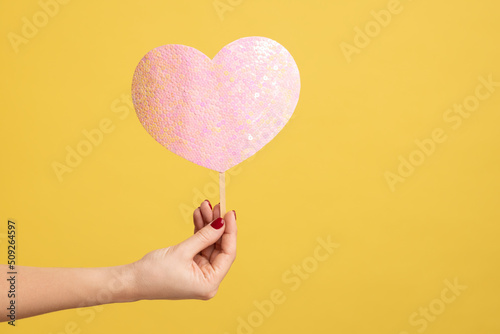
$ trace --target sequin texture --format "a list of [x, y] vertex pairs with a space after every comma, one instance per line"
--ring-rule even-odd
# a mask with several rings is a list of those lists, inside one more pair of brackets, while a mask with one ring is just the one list
[[188, 46], [174, 44], [157, 47], [146, 54], [139, 63], [134, 73], [132, 85], [132, 97], [136, 112], [140, 121], [149, 134], [162, 145], [174, 153], [196, 164], [221, 172], [225, 171], [253, 155], [277, 135], [291, 117], [297, 104], [300, 91], [300, 78], [297, 66], [293, 58], [285, 48], [273, 40], [262, 37], [246, 37], [235, 41], [224, 47], [212, 60], [201, 52]]

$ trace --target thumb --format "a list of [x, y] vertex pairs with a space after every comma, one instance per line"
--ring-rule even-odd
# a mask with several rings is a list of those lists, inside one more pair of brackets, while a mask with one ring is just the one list
[[216, 218], [213, 222], [201, 229], [189, 238], [180, 243], [179, 246], [185, 253], [192, 257], [206, 248], [211, 245], [215, 244], [224, 232], [225, 226], [225, 221], [221, 218]]

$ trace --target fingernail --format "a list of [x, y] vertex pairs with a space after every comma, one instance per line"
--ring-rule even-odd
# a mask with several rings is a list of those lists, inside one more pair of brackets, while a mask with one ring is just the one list
[[232, 210], [234, 214], [235, 219], [238, 219], [236, 218], [236, 214], [235, 210]]
[[212, 208], [210, 201], [208, 199], [206, 200], [205, 200], [208, 204], [211, 210]]
[[211, 223], [211, 226], [215, 229], [217, 230], [221, 228], [224, 224], [224, 223], [223, 219], [219, 217], [220, 218], [218, 218]]

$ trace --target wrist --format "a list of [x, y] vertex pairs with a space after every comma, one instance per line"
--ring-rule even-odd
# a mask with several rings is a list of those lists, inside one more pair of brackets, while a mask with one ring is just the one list
[[107, 287], [112, 295], [113, 302], [115, 303], [132, 302], [140, 300], [138, 292], [137, 281], [136, 266], [134, 262], [129, 264], [123, 265], [110, 268], [111, 271]]

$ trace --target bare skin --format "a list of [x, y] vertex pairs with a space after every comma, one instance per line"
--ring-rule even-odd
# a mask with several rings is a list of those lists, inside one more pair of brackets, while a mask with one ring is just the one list
[[[194, 212], [194, 235], [179, 244], [147, 253], [142, 259], [129, 264], [111, 267], [89, 268], [47, 268], [16, 266], [17, 275], [16, 290], [16, 320], [60, 310], [106, 304], [155, 299], [198, 299], [207, 300], [213, 298], [235, 259], [237, 229], [234, 211], [226, 213], [222, 222], [216, 220], [220, 215], [219, 205], [211, 209], [208, 201], [204, 201]], [[0, 321], [11, 321], [7, 314], [10, 301], [8, 293], [10, 285], [7, 265], [0, 265], [0, 308], [6, 312], [0, 312]]]

